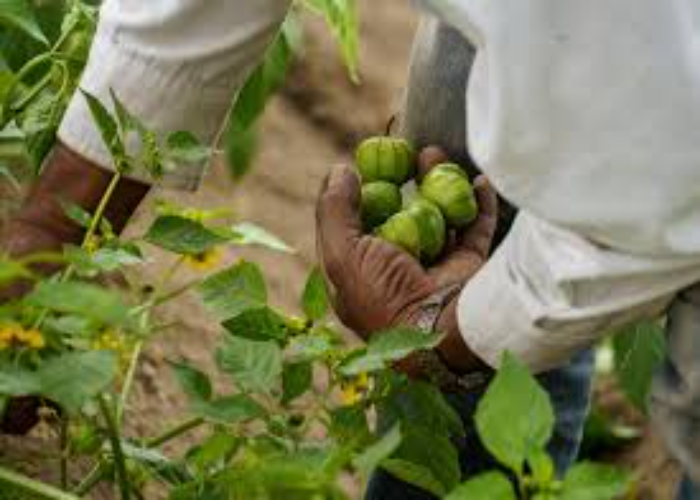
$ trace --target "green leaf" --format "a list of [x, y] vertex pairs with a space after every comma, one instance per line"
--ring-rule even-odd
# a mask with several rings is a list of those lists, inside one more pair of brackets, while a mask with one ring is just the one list
[[307, 0], [303, 3], [314, 12], [324, 16], [328, 25], [340, 46], [342, 55], [351, 77], [354, 82], [359, 82], [359, 25], [357, 9], [355, 0]]
[[392, 384], [389, 394], [377, 404], [377, 410], [382, 422], [392, 423], [398, 422], [415, 425], [425, 429], [429, 429], [436, 434], [453, 437], [466, 435], [460, 416], [446, 400], [442, 392], [433, 385], [425, 382], [409, 380], [404, 383], [398, 384]]
[[201, 402], [210, 400], [213, 394], [212, 385], [208, 376], [199, 370], [185, 363], [170, 362], [171, 366], [180, 386], [192, 402]]
[[170, 134], [166, 141], [166, 153], [172, 161], [192, 164], [196, 164], [207, 161], [211, 155], [211, 149], [203, 145], [192, 133], [185, 131], [180, 131]]
[[224, 341], [224, 345], [217, 353], [217, 363], [221, 370], [230, 375], [237, 386], [243, 390], [255, 390], [268, 392], [277, 385], [282, 374], [282, 351], [275, 342], [264, 342], [254, 341], [232, 336], [227, 336]]
[[218, 468], [226, 465], [232, 456], [241, 444], [240, 438], [224, 432], [215, 432], [203, 442], [188, 452], [186, 458], [187, 463], [200, 472], [205, 472], [213, 468]]
[[358, 355], [354, 355], [344, 361], [339, 368], [341, 375], [352, 376], [384, 369], [388, 364], [399, 361], [418, 351], [432, 349], [436, 347], [441, 341], [443, 337], [436, 335], [429, 335], [420, 330], [407, 328], [397, 328], [375, 334], [370, 341], [366, 350]]
[[201, 416], [214, 423], [231, 424], [243, 422], [263, 417], [266, 413], [265, 409], [254, 400], [248, 396], [244, 395], [235, 395], [214, 400], [210, 402], [204, 402], [198, 403], [193, 406], [193, 410], [196, 414]]
[[313, 367], [311, 363], [307, 362], [285, 364], [283, 371], [283, 403], [287, 404], [291, 402], [304, 394], [311, 388], [313, 380]]
[[241, 178], [249, 171], [254, 159], [259, 145], [260, 137], [257, 124], [247, 128], [243, 128], [241, 124], [234, 121], [229, 124], [225, 134], [225, 152], [227, 164], [233, 177], [236, 178]]
[[547, 393], [542, 389], [526, 367], [519, 363], [513, 356], [505, 354], [501, 368], [479, 404], [475, 419], [478, 432], [481, 440], [490, 453], [502, 463], [517, 473], [521, 472], [526, 458], [545, 447], [552, 435], [554, 426], [554, 412]]
[[81, 90], [92, 116], [93, 120], [99, 131], [103, 142], [110, 154], [117, 170], [122, 171], [126, 168], [126, 150], [120, 134], [117, 122], [113, 116], [97, 98], [84, 90]]
[[306, 283], [302, 298], [302, 308], [307, 318], [312, 321], [317, 321], [323, 318], [327, 313], [329, 309], [329, 299], [324, 275], [319, 268], [315, 268], [311, 273]]
[[224, 319], [231, 319], [245, 311], [252, 309], [258, 309], [265, 306], [267, 302], [267, 291], [263, 275], [259, 268], [254, 264], [244, 261], [236, 265], [212, 276], [203, 282], [199, 287], [199, 292], [207, 308], [213, 313]]
[[360, 446], [364, 443], [368, 444], [372, 441], [373, 437], [370, 432], [367, 415], [364, 408], [360, 406], [352, 406], [335, 409], [330, 412], [331, 422], [329, 430], [330, 434], [336, 442], [343, 443], [351, 443]]
[[29, 304], [56, 312], [79, 315], [97, 321], [102, 324], [126, 326], [130, 323], [129, 309], [124, 303], [119, 294], [95, 285], [77, 282], [50, 282], [46, 281], [38, 284], [25, 300]]
[[390, 431], [385, 434], [377, 441], [372, 444], [353, 460], [354, 467], [359, 471], [362, 476], [366, 478], [377, 469], [383, 461], [391, 456], [400, 446], [403, 438], [400, 425], [395, 425]]
[[32, 274], [30, 270], [20, 263], [13, 260], [8, 260], [1, 255], [0, 256], [0, 285], [6, 285], [21, 279], [31, 278]]
[[287, 334], [283, 318], [267, 306], [245, 310], [231, 319], [223, 323], [224, 328], [232, 335], [252, 340], [273, 340], [282, 341], [286, 339]]
[[565, 500], [612, 500], [623, 497], [629, 490], [631, 486], [631, 479], [628, 473], [612, 466], [584, 462], [576, 465], [570, 470], [565, 479], [562, 493], [560, 499]]
[[165, 215], [157, 218], [146, 234], [145, 240], [154, 245], [177, 254], [186, 255], [200, 255], [229, 241], [230, 238], [213, 231], [202, 224], [187, 218], [170, 215]]
[[507, 477], [502, 472], [490, 472], [478, 476], [470, 480], [459, 486], [448, 495], [444, 500], [516, 500], [517, 498], [513, 486]]
[[424, 489], [440, 497], [455, 488], [460, 481], [461, 473], [457, 449], [447, 437], [436, 435], [430, 430], [408, 425], [402, 425], [403, 437], [402, 443], [396, 453], [389, 459], [382, 462], [382, 467], [398, 478]]
[[527, 457], [527, 462], [532, 474], [535, 484], [544, 486], [550, 484], [555, 478], [556, 471], [554, 462], [547, 451], [543, 450], [536, 450]]
[[181, 463], [171, 460], [158, 451], [150, 448], [143, 448], [122, 438], [122, 449], [124, 454], [132, 463], [138, 474], [138, 470], [135, 466], [141, 466], [144, 473], [148, 474], [154, 479], [160, 479], [170, 485], [177, 485], [190, 479], [190, 476]]
[[331, 338], [326, 336], [314, 335], [303, 335], [301, 336], [292, 338], [287, 350], [288, 358], [294, 362], [315, 361], [322, 359], [335, 351], [336, 345]]
[[116, 377], [118, 370], [118, 363], [114, 353], [103, 351], [95, 351], [91, 352], [79, 352], [65, 353], [58, 357], [49, 359], [36, 374], [40, 384], [39, 392], [44, 396], [57, 403], [70, 412], [77, 412], [85, 403], [105, 390]]
[[383, 461], [381, 467], [398, 479], [428, 492], [438, 497], [443, 497], [446, 491], [444, 486], [429, 467], [406, 460], [389, 458]]
[[289, 17], [281, 31], [268, 50], [262, 63], [248, 78], [237, 98], [230, 115], [226, 135], [226, 149], [228, 162], [234, 177], [241, 177], [248, 171], [257, 136], [256, 131], [256, 124], [262, 114], [269, 99], [283, 83], [294, 56], [293, 20]]
[[9, 396], [24, 396], [39, 393], [41, 386], [41, 382], [37, 377], [36, 373], [22, 368], [17, 367], [5, 366], [0, 369], [0, 395]]
[[647, 411], [648, 399], [653, 377], [659, 367], [665, 358], [667, 349], [664, 329], [658, 322], [646, 321], [631, 326], [613, 336], [613, 345], [615, 357], [615, 369], [621, 388], [636, 407], [645, 412]]
[[38, 24], [31, 7], [30, 3], [26, 0], [0, 0], [0, 24], [10, 28], [17, 29], [35, 40], [45, 45], [48, 45], [48, 41]]
[[278, 237], [270, 233], [261, 227], [251, 223], [245, 222], [233, 226], [232, 230], [234, 234], [232, 241], [238, 245], [254, 245], [285, 253], [294, 253], [294, 250]]
[[72, 221], [82, 228], [89, 228], [91, 224], [93, 216], [88, 212], [78, 205], [67, 200], [61, 200], [60, 203], [63, 213]]

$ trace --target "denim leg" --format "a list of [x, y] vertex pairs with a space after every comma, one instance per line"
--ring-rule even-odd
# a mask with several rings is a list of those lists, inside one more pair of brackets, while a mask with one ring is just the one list
[[689, 478], [685, 478], [681, 484], [679, 489], [678, 500], [700, 500], [700, 485], [691, 483], [693, 482]]
[[671, 453], [683, 467], [688, 478], [684, 484], [679, 498], [683, 500], [700, 500], [700, 440], [700, 343], [698, 339], [700, 332], [700, 286], [695, 286], [679, 294], [669, 310], [668, 333], [668, 356], [665, 364], [656, 376], [652, 390], [650, 405], [653, 418], [659, 432], [663, 437]]
[[[556, 419], [555, 431], [549, 449], [557, 467], [558, 472], [561, 476], [575, 459], [581, 442], [584, 425], [589, 408], [593, 367], [593, 352], [587, 351], [578, 355], [566, 366], [539, 376], [539, 380], [549, 394], [555, 409]], [[449, 401], [462, 417], [466, 431], [466, 437], [457, 442], [462, 467], [465, 477], [471, 476], [495, 468], [496, 464], [480, 443], [474, 425], [473, 418], [479, 401], [483, 393], [448, 395]], [[434, 500], [433, 496], [417, 488], [404, 483], [385, 472], [380, 471], [371, 479], [365, 499], [370, 500]]]

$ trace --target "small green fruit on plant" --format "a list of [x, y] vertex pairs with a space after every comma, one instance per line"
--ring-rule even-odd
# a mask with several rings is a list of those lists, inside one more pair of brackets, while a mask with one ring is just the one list
[[382, 224], [393, 215], [401, 210], [402, 202], [402, 198], [400, 190], [396, 185], [383, 181], [377, 181], [366, 184], [362, 187], [362, 195], [361, 214], [364, 226], [366, 230], [371, 230]]
[[430, 171], [423, 181], [420, 187], [420, 192], [423, 197], [434, 203], [439, 207], [448, 223], [451, 227], [458, 228], [464, 227], [470, 223], [477, 217], [478, 207], [473, 188], [467, 177], [456, 164], [441, 164]]
[[439, 208], [433, 203], [423, 198], [417, 198], [410, 203], [407, 209], [407, 213], [412, 216], [418, 225], [420, 238], [421, 256], [424, 261], [431, 262], [437, 259], [442, 252], [446, 241], [446, 234], [447, 230], [445, 221]]
[[418, 259], [420, 259], [421, 253], [421, 237], [418, 223], [414, 217], [408, 212], [402, 211], [393, 216], [377, 229], [377, 236], [401, 248]]
[[359, 145], [356, 154], [356, 162], [363, 184], [378, 181], [385, 181], [401, 186], [415, 176], [415, 164], [416, 156], [415, 151], [408, 141], [403, 139], [387, 137], [375, 137], [366, 140]]

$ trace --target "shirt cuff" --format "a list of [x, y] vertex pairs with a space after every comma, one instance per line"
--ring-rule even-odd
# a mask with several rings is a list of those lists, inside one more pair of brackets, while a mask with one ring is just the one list
[[543, 222], [520, 216], [508, 238], [485, 266], [464, 289], [459, 299], [458, 314], [459, 327], [466, 344], [483, 361], [494, 368], [498, 367], [505, 352], [510, 352], [537, 373], [559, 367], [578, 352], [591, 346], [602, 337], [638, 320], [655, 317], [663, 312], [676, 292], [700, 279], [698, 266], [682, 262], [674, 263], [625, 255], [601, 248], [566, 231], [555, 229]]
[[[110, 93], [111, 88], [128, 110], [162, 138], [173, 132], [184, 130], [191, 132], [202, 142], [209, 145], [215, 142], [224, 124], [233, 99], [263, 55], [283, 19], [284, 9], [279, 9], [279, 15], [250, 20], [231, 41], [227, 41], [225, 32], [216, 38], [223, 47], [191, 39], [194, 53], [177, 50], [169, 51], [154, 45], [154, 41], [137, 38], [125, 27], [112, 19], [101, 20], [81, 82], [81, 88], [97, 97], [108, 109], [112, 109]], [[59, 138], [65, 145], [101, 167], [113, 170], [111, 157], [105, 147], [83, 96], [78, 91], [71, 101], [58, 133]], [[192, 191], [199, 186], [206, 164], [181, 165], [176, 171], [166, 174], [159, 184], [167, 187]], [[154, 182], [147, 172], [138, 169], [128, 176], [147, 183]]]

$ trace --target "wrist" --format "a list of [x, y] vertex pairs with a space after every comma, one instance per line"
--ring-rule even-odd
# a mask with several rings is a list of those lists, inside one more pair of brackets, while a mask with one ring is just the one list
[[469, 348], [460, 330], [459, 326], [457, 310], [458, 310], [458, 297], [456, 297], [443, 309], [438, 318], [435, 328], [436, 332], [445, 335], [443, 341], [437, 346], [436, 350], [449, 368], [457, 373], [467, 373], [489, 367]]

